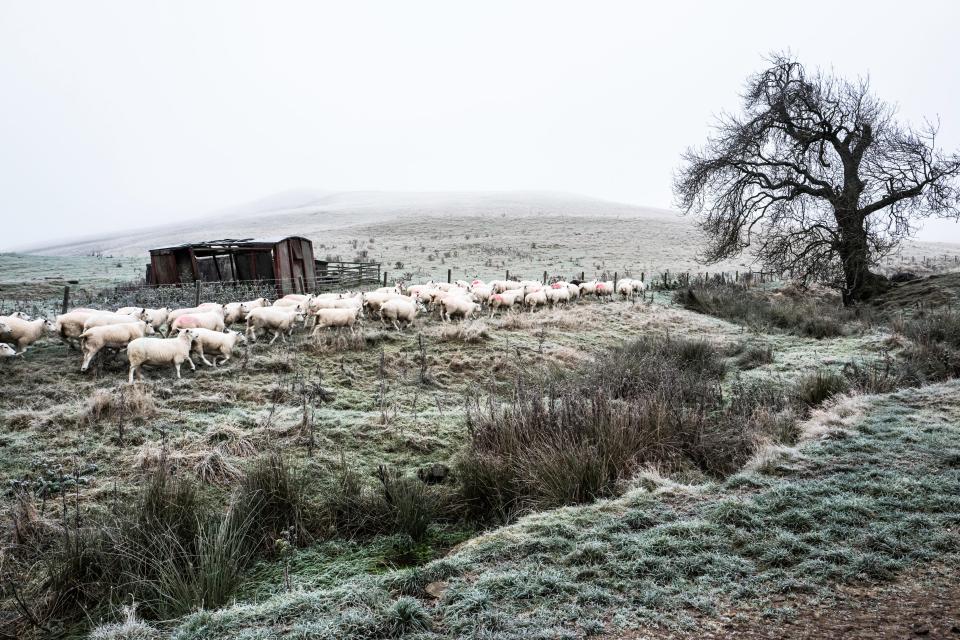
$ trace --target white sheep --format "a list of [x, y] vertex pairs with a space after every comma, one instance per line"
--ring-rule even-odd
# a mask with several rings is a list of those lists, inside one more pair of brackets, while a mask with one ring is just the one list
[[125, 323], [93, 327], [83, 332], [80, 337], [80, 343], [84, 352], [84, 357], [81, 367], [81, 371], [86, 371], [95, 356], [103, 349], [124, 349], [131, 341], [154, 333], [152, 327], [143, 321], [137, 321], [133, 323]]
[[140, 318], [133, 315], [113, 313], [111, 312], [102, 312], [88, 316], [83, 325], [84, 331], [96, 327], [117, 324], [124, 324], [140, 322]]
[[269, 344], [272, 344], [280, 336], [285, 343], [286, 339], [284, 334], [288, 335], [292, 334], [295, 322], [306, 320], [302, 305], [289, 307], [265, 307], [252, 309], [247, 317], [247, 328], [246, 332], [248, 339], [254, 342], [257, 340], [257, 330], [261, 329], [271, 331], [274, 335]]
[[405, 326], [409, 326], [414, 320], [418, 312], [422, 308], [422, 304], [417, 301], [404, 297], [397, 297], [386, 301], [379, 307], [381, 322], [391, 321], [398, 332], [401, 330], [400, 321], [404, 322]]
[[[168, 326], [172, 324], [176, 319], [182, 315], [200, 313], [217, 312], [217, 309], [211, 309], [209, 308], [205, 309], [201, 306], [189, 308], [179, 308], [168, 312], [167, 321]], [[221, 305], [219, 312], [223, 316], [223, 309]]]
[[316, 320], [313, 335], [319, 333], [321, 329], [331, 327], [347, 327], [353, 330], [356, 323], [357, 323], [360, 312], [359, 308], [355, 307], [353, 308], [335, 308], [319, 309], [313, 314]]
[[203, 303], [197, 306], [197, 310], [198, 309], [205, 312], [216, 312], [223, 316], [225, 312], [224, 305], [219, 303], [209, 303]]
[[491, 295], [489, 299], [490, 309], [490, 316], [492, 317], [495, 311], [499, 309], [509, 309], [522, 302], [524, 294], [523, 289], [513, 289], [497, 293], [497, 291]]
[[396, 293], [382, 292], [369, 292], [362, 295], [363, 305], [373, 316], [379, 313], [383, 304], [392, 299], [400, 299], [411, 300], [413, 299]]
[[634, 294], [634, 287], [632, 279], [628, 278], [622, 278], [616, 282], [616, 293], [623, 297], [624, 299], [631, 298]]
[[523, 299], [523, 304], [532, 311], [538, 306], [546, 306], [548, 301], [546, 293], [543, 289], [538, 289], [526, 294]]
[[170, 323], [169, 328], [171, 333], [180, 329], [199, 328], [203, 328], [215, 331], [223, 331], [225, 327], [224, 316], [214, 311], [209, 312], [205, 312], [181, 315]]
[[69, 345], [72, 348], [77, 348], [77, 342], [84, 329], [84, 324], [90, 317], [100, 312], [88, 309], [75, 309], [65, 314], [58, 315], [55, 320], [54, 330], [60, 335], [62, 341]]
[[492, 287], [481, 283], [477, 284], [472, 284], [470, 290], [470, 294], [473, 301], [481, 304], [488, 301], [493, 292]]
[[[243, 333], [232, 330], [223, 332], [202, 328], [191, 329], [197, 335], [193, 347], [205, 364], [214, 367], [218, 365], [218, 357], [224, 358], [219, 364], [224, 364], [231, 359], [233, 351], [238, 343], [246, 343], [246, 338]], [[213, 355], [213, 363], [209, 362], [205, 357], [211, 354]]]
[[161, 339], [136, 338], [127, 345], [127, 355], [130, 367], [128, 380], [132, 385], [135, 373], [139, 381], [143, 378], [141, 369], [144, 364], [157, 365], [172, 364], [176, 370], [177, 379], [181, 379], [180, 366], [184, 361], [188, 361], [193, 371], [197, 368], [190, 357], [191, 349], [197, 338], [196, 330], [191, 329], [182, 330], [176, 337]]
[[580, 296], [583, 297], [590, 295], [595, 295], [598, 283], [597, 279], [590, 281], [584, 282], [579, 285]]
[[441, 318], [445, 322], [449, 322], [452, 316], [458, 316], [466, 319], [478, 314], [482, 308], [480, 304], [475, 303], [470, 297], [460, 296], [448, 296], [440, 301]]
[[570, 291], [566, 284], [567, 283], [555, 283], [542, 290], [545, 295], [547, 302], [552, 306], [561, 303], [565, 303], [570, 301]]
[[168, 307], [162, 307], [160, 308], [147, 308], [142, 315], [142, 319], [153, 327], [154, 331], [159, 331], [168, 321], [168, 317], [171, 311]]
[[235, 322], [245, 322], [247, 316], [252, 309], [257, 308], [269, 307], [271, 305], [270, 301], [263, 297], [252, 300], [246, 301], [239, 303], [239, 315]]
[[602, 281], [596, 283], [595, 294], [598, 298], [610, 299], [614, 293], [614, 283], [611, 281]]
[[[12, 347], [8, 344], [4, 343], [0, 343], [0, 358], [5, 358], [12, 357], [17, 355], [17, 351]], [[4, 323], [0, 322], [0, 326]]]
[[46, 332], [55, 332], [55, 325], [45, 318], [28, 321], [18, 317], [8, 316], [3, 321], [4, 329], [0, 331], [0, 342], [14, 345], [17, 352], [22, 353], [30, 345], [37, 341]]
[[577, 300], [580, 296], [580, 288], [577, 284], [567, 283], [567, 287], [569, 292], [570, 300]]
[[146, 309], [142, 307], [129, 307], [123, 307], [117, 310], [115, 313], [125, 315], [129, 315], [134, 317], [139, 320], [139, 319], [143, 319], [143, 316], [146, 311]]
[[294, 307], [299, 306], [305, 309], [309, 309], [313, 300], [314, 296], [311, 295], [303, 296], [299, 294], [290, 294], [274, 301], [272, 306], [277, 307]]

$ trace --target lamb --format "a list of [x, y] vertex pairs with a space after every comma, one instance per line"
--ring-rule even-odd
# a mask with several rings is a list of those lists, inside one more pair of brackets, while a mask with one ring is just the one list
[[194, 328], [204, 328], [209, 330], [222, 332], [225, 327], [224, 317], [220, 314], [214, 311], [181, 315], [171, 322], [169, 326], [170, 332], [177, 331], [181, 329]]
[[128, 383], [133, 384], [135, 372], [139, 381], [143, 378], [141, 369], [144, 364], [156, 365], [171, 364], [175, 367], [177, 378], [181, 379], [180, 366], [185, 359], [189, 363], [192, 370], [197, 369], [190, 356], [192, 346], [198, 338], [195, 329], [182, 330], [176, 337], [161, 339], [150, 339], [141, 337], [131, 341], [127, 347], [127, 354], [130, 366]]
[[358, 318], [360, 310], [357, 306], [353, 308], [330, 308], [317, 310], [314, 315], [316, 322], [313, 335], [316, 335], [321, 329], [329, 327], [347, 327], [353, 330]]
[[380, 307], [380, 314], [381, 320], [385, 323], [390, 320], [398, 332], [401, 330], [399, 322], [403, 321], [407, 327], [412, 323], [418, 312], [422, 306], [418, 301], [403, 297], [398, 297], [385, 301]]
[[257, 330], [262, 329], [272, 331], [274, 335], [269, 344], [272, 344], [280, 336], [285, 343], [286, 341], [284, 334], [291, 335], [296, 321], [305, 321], [305, 314], [301, 305], [290, 307], [265, 307], [252, 309], [247, 318], [247, 328], [246, 333], [248, 338], [255, 342], [257, 338]]
[[140, 318], [133, 315], [120, 314], [109, 312], [103, 312], [89, 315], [83, 325], [84, 331], [96, 327], [117, 324], [123, 324], [141, 322]]
[[[4, 343], [0, 343], [0, 358], [4, 358], [13, 357], [17, 355], [17, 351], [12, 347], [8, 344]], [[0, 322], [0, 326], [4, 323]], [[4, 330], [0, 329], [0, 333]]]
[[[231, 359], [233, 350], [238, 343], [246, 343], [246, 338], [243, 333], [231, 330], [223, 332], [202, 328], [191, 329], [196, 334], [197, 338], [192, 348], [199, 354], [202, 361], [209, 366], [216, 367], [218, 363], [218, 357], [224, 357], [218, 364], [224, 364]], [[209, 362], [205, 357], [209, 354], [213, 354], [213, 363]]]
[[0, 316], [0, 321], [1, 321], [7, 318], [16, 318], [29, 321], [33, 319], [30, 315], [24, 312], [20, 311], [16, 311], [6, 316]]
[[545, 290], [539, 289], [526, 294], [523, 300], [523, 304], [528, 307], [529, 307], [532, 312], [537, 306], [545, 306], [548, 301]]
[[14, 345], [18, 353], [24, 352], [28, 346], [37, 341], [47, 331], [51, 332], [55, 331], [55, 325], [46, 319], [40, 318], [30, 321], [17, 317], [10, 316], [3, 320], [4, 329], [0, 331], [0, 342]]
[[132, 341], [154, 333], [152, 327], [143, 321], [137, 321], [133, 323], [125, 323], [93, 327], [83, 332], [79, 338], [84, 352], [84, 357], [81, 367], [82, 372], [87, 370], [94, 357], [104, 348], [117, 349], [123, 349]]
[[567, 286], [569, 292], [570, 300], [577, 300], [580, 296], [580, 287], [576, 284], [572, 283], [568, 283]]
[[452, 316], [461, 316], [466, 319], [479, 313], [481, 309], [481, 305], [473, 302], [471, 298], [462, 296], [448, 296], [440, 301], [441, 317], [445, 322], [449, 322]]

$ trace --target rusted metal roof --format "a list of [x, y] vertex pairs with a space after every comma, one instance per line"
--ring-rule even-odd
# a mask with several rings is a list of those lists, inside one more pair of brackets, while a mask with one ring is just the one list
[[197, 242], [193, 242], [170, 246], [153, 248], [149, 251], [167, 251], [179, 249], [223, 249], [243, 247], [264, 247], [271, 246], [292, 238], [307, 240], [301, 236], [275, 236], [273, 237], [234, 239], [225, 239]]

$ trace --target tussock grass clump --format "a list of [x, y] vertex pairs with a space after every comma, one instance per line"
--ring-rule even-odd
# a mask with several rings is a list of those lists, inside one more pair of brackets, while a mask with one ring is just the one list
[[490, 338], [488, 324], [483, 320], [472, 320], [450, 325], [445, 325], [440, 329], [439, 337], [441, 341], [452, 342], [461, 342], [471, 344], [483, 342]]
[[88, 418], [90, 422], [98, 422], [102, 420], [117, 419], [147, 418], [153, 416], [156, 412], [156, 406], [152, 393], [142, 385], [122, 385], [113, 389], [95, 389], [88, 402]]
[[17, 565], [31, 568], [37, 579], [28, 581], [25, 595], [44, 620], [69, 620], [84, 617], [120, 601], [135, 601], [148, 619], [169, 619], [202, 607], [214, 609], [225, 604], [234, 593], [243, 576], [258, 554], [264, 553], [276, 537], [285, 533], [299, 540], [302, 530], [305, 498], [301, 480], [279, 456], [269, 456], [255, 462], [225, 507], [202, 500], [195, 480], [174, 476], [168, 463], [158, 464], [146, 477], [136, 500], [116, 503], [110, 512], [72, 516], [65, 504], [64, 523], [38, 528], [30, 514], [24, 514], [16, 557]]
[[208, 432], [205, 437], [206, 442], [211, 445], [230, 455], [238, 457], [250, 457], [258, 454], [258, 448], [254, 441], [247, 437], [244, 431], [232, 425], [225, 425], [216, 428]]
[[209, 484], [227, 485], [235, 482], [243, 477], [243, 472], [227, 458], [220, 449], [208, 449], [195, 454], [193, 465], [194, 472], [200, 481]]
[[960, 375], [960, 313], [951, 309], [940, 309], [932, 311], [920, 313], [908, 319], [900, 318], [894, 322], [894, 328], [912, 341], [900, 354], [900, 365], [903, 377], [912, 384], [921, 384], [949, 379]]
[[463, 500], [473, 517], [505, 521], [522, 512], [584, 502], [618, 494], [627, 480], [641, 467], [651, 465], [673, 471], [691, 467], [718, 477], [738, 469], [749, 457], [760, 439], [795, 438], [796, 417], [788, 391], [769, 382], [735, 385], [733, 398], [724, 398], [719, 383], [725, 371], [723, 352], [706, 341], [645, 337], [610, 350], [573, 375], [551, 381], [549, 385], [520, 386], [511, 403], [479, 406], [468, 414], [469, 442], [456, 461]]
[[813, 407], [834, 396], [849, 391], [850, 384], [846, 376], [835, 371], [822, 369], [806, 375], [801, 378], [797, 386], [797, 399], [808, 407]]
[[845, 307], [820, 300], [780, 295], [772, 295], [731, 285], [699, 286], [678, 290], [674, 295], [674, 302], [690, 310], [723, 318], [759, 330], [774, 328], [801, 336], [820, 339], [843, 336], [853, 324], [864, 320], [865, 310]]
[[376, 483], [365, 482], [355, 471], [344, 468], [335, 485], [326, 495], [325, 515], [329, 520], [329, 529], [343, 536], [369, 535], [403, 533], [416, 542], [425, 538], [431, 524], [441, 516], [443, 511], [452, 509], [441, 498], [442, 489], [429, 486], [415, 477], [402, 474], [394, 469], [382, 466], [378, 470]]
[[735, 363], [741, 369], [746, 370], [773, 363], [774, 359], [773, 348], [769, 345], [750, 345], [744, 344], [738, 346], [738, 351], [735, 356]]

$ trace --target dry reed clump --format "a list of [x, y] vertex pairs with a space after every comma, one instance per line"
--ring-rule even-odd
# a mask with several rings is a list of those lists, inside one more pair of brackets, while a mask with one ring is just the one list
[[368, 340], [367, 333], [371, 334], [371, 344], [374, 344], [380, 340], [374, 335], [379, 332], [366, 332], [362, 330], [326, 329], [324, 330], [316, 331], [311, 335], [311, 339], [307, 344], [307, 350], [315, 355], [320, 355], [350, 351], [362, 351], [368, 347]]
[[152, 393], [142, 385], [121, 385], [112, 389], [96, 389], [88, 401], [87, 417], [90, 422], [97, 422], [102, 420], [117, 419], [147, 418], [153, 416], [156, 412], [156, 405]]
[[202, 482], [209, 484], [224, 485], [231, 484], [243, 478], [243, 472], [227, 458], [219, 448], [205, 450], [191, 455], [193, 470], [197, 478]]

